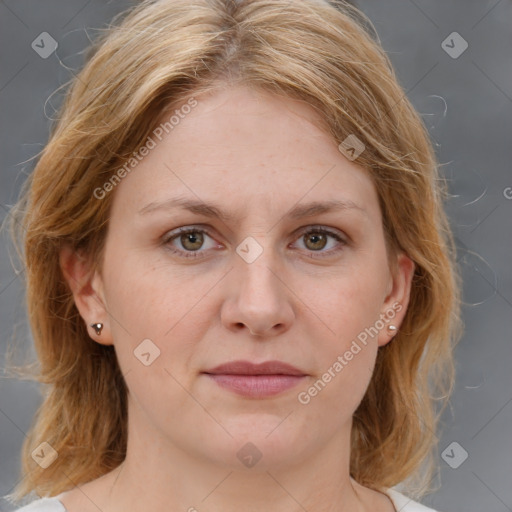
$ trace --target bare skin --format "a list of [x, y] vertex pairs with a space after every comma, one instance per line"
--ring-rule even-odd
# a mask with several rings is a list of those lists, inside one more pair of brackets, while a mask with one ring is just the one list
[[[94, 342], [114, 345], [129, 391], [129, 434], [126, 460], [118, 469], [59, 496], [69, 512], [166, 511], [233, 511], [394, 512], [393, 504], [387, 495], [359, 485], [349, 475], [351, 419], [370, 382], [378, 349], [391, 341], [393, 334], [383, 327], [335, 372], [332, 365], [351, 348], [358, 335], [391, 311], [393, 324], [399, 328], [407, 309], [414, 264], [405, 254], [396, 255], [396, 273], [387, 254], [377, 191], [368, 173], [340, 152], [334, 140], [321, 129], [315, 110], [303, 103], [239, 87], [198, 97], [196, 107], [115, 187], [102, 271], [88, 275], [89, 262], [64, 248], [60, 260], [84, 322], [105, 324], [100, 336], [89, 330]], [[271, 397], [249, 398], [219, 386], [204, 372], [221, 363], [241, 359], [258, 363], [276, 359], [294, 365], [304, 374], [297, 385]], [[215, 204], [232, 217], [222, 219], [178, 208], [154, 206], [178, 196]], [[288, 216], [297, 205], [343, 199], [345, 208], [298, 218]], [[133, 353], [144, 339], [148, 339], [161, 353], [146, 366]], [[253, 467], [245, 467], [236, 454], [249, 442], [256, 446], [262, 457]], [[248, 236], [263, 250], [250, 264], [236, 250]], [[307, 391], [330, 370], [330, 381], [314, 396]], [[176, 231], [183, 226], [207, 231], [186, 236]], [[329, 234], [304, 232], [320, 227], [335, 233], [341, 241]], [[300, 393], [310, 398], [307, 403], [298, 399]]]

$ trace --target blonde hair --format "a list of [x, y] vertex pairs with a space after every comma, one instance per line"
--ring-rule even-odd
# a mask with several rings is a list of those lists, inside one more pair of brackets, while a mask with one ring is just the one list
[[[337, 144], [354, 134], [366, 146], [356, 162], [370, 173], [378, 193], [388, 245], [394, 254], [403, 250], [416, 264], [408, 310], [397, 337], [379, 350], [371, 383], [353, 418], [350, 474], [360, 484], [380, 490], [407, 480], [414, 495], [421, 495], [432, 476], [438, 417], [453, 387], [453, 345], [459, 333], [459, 280], [455, 267], [454, 244], [442, 203], [445, 192], [427, 130], [400, 86], [385, 51], [364, 24], [372, 24], [354, 7], [342, 1], [286, 0], [149, 0], [138, 3], [100, 37], [94, 51], [69, 90], [56, 127], [25, 187], [16, 210], [15, 234], [26, 269], [28, 313], [40, 365], [38, 379], [45, 387], [44, 400], [23, 446], [23, 477], [14, 495], [20, 498], [31, 491], [52, 496], [103, 475], [118, 466], [125, 457], [127, 437], [127, 390], [112, 347], [100, 345], [90, 338], [59, 265], [59, 251], [66, 245], [86, 253], [99, 268], [113, 191], [99, 201], [92, 192], [107, 181], [145, 141], [164, 112], [194, 96], [224, 84], [244, 84], [309, 103], [321, 116]], [[58, 458], [46, 469], [39, 468], [29, 455], [41, 442], [48, 442], [58, 453]]]

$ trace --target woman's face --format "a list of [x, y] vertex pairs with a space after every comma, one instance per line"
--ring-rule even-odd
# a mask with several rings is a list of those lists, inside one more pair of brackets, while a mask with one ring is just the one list
[[[179, 120], [160, 141], [154, 134], [148, 151], [115, 188], [102, 271], [92, 282], [99, 301], [90, 300], [87, 322], [104, 321], [104, 331], [95, 341], [113, 343], [129, 390], [132, 441], [147, 450], [152, 445], [226, 466], [267, 468], [299, 462], [313, 456], [347, 448], [352, 416], [369, 384], [378, 347], [392, 340], [386, 325], [399, 325], [406, 309], [413, 263], [401, 255], [395, 276], [390, 271], [377, 193], [369, 175], [340, 152], [334, 140], [318, 128], [314, 110], [302, 103], [239, 87], [195, 98], [198, 104], [179, 110]], [[218, 365], [241, 360], [257, 364], [274, 360], [294, 366], [298, 375], [281, 375], [283, 368], [266, 368], [274, 376], [247, 376], [247, 368], [236, 367], [208, 375]]]

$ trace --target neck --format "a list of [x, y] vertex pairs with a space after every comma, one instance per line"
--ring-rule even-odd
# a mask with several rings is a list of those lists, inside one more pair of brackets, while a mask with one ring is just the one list
[[292, 512], [365, 512], [364, 498], [360, 493], [361, 487], [350, 478], [339, 478], [339, 473], [322, 471], [316, 461], [312, 461], [305, 467], [289, 467], [285, 469], [235, 470], [213, 464], [209, 466], [198, 460], [179, 466], [173, 462], [154, 472], [139, 461], [127, 457], [124, 463], [114, 472], [107, 507], [101, 509], [114, 512], [125, 510], [151, 510], [157, 512], [176, 510], [195, 512], [206, 510], [210, 512], [233, 512], [237, 510], [248, 510], [274, 512], [285, 510]]

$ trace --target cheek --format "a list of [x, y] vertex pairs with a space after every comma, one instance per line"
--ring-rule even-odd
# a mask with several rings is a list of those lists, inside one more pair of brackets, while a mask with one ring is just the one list
[[[368, 264], [350, 268], [336, 274], [328, 275], [316, 280], [313, 290], [310, 282], [305, 282], [300, 297], [307, 297], [304, 303], [321, 321], [323, 338], [330, 340], [328, 344], [333, 345], [333, 339], [337, 349], [342, 348], [367, 328], [373, 326], [378, 319], [381, 312], [386, 289], [387, 275], [382, 265], [369, 263]], [[309, 288], [309, 293], [305, 292]]]
[[194, 313], [195, 306], [219, 278], [207, 272], [197, 278], [191, 279], [190, 270], [187, 272], [171, 266], [160, 258], [150, 258], [132, 251], [133, 254], [120, 261], [112, 257], [110, 261], [118, 261], [110, 266], [106, 291], [109, 299], [109, 306], [112, 314], [119, 323], [135, 338], [148, 337], [152, 336], [158, 339], [165, 339]]
[[371, 330], [375, 322], [374, 318], [363, 308], [359, 309], [353, 307], [353, 303], [339, 302], [340, 307], [337, 322], [333, 323], [336, 334], [316, 339], [314, 352], [317, 359], [317, 372], [301, 390], [298, 396], [298, 402], [306, 407], [311, 407], [324, 425], [338, 425], [345, 422], [355, 412], [365, 393], [372, 376], [378, 348], [376, 332]]
[[[303, 390], [303, 396], [298, 398], [300, 403], [318, 404], [318, 415], [327, 414], [324, 421], [332, 421], [327, 411], [333, 410], [339, 412], [341, 420], [348, 413], [353, 413], [364, 396], [372, 375], [378, 348], [379, 321], [383, 298], [385, 294], [385, 268], [381, 265], [358, 270], [354, 269], [345, 275], [338, 275], [336, 279], [330, 279], [320, 283], [308, 301], [308, 305], [323, 322], [319, 322], [325, 335], [315, 337], [315, 355], [318, 359], [318, 373]], [[325, 403], [330, 403], [326, 409]]]
[[[201, 339], [204, 325], [192, 318], [199, 290], [192, 294], [186, 292], [187, 282], [173, 274], [171, 283], [170, 273], [142, 264], [134, 258], [127, 258], [110, 268], [107, 295], [113, 299], [109, 304], [112, 330], [117, 358], [131, 397], [137, 405], [134, 414], [142, 414], [155, 419], [162, 425], [171, 424], [175, 409], [188, 410], [191, 406], [190, 397], [185, 390], [190, 388], [194, 375], [191, 363], [195, 348], [193, 341]], [[171, 408], [163, 404], [172, 404]]]
[[129, 374], [128, 381], [134, 384], [133, 390], [151, 396], [165, 393], [169, 397], [176, 393], [175, 399], [179, 401], [184, 395], [178, 382], [187, 389], [191, 387], [198, 362], [194, 357], [200, 349], [197, 345], [206, 338], [211, 325], [212, 309], [206, 310], [211, 303], [207, 294], [219, 281], [221, 274], [207, 272], [194, 279], [187, 273], [178, 271], [161, 262], [149, 262], [133, 255], [110, 267], [109, 277], [106, 289], [107, 296], [113, 298], [109, 303], [112, 331], [119, 363], [124, 374]]

